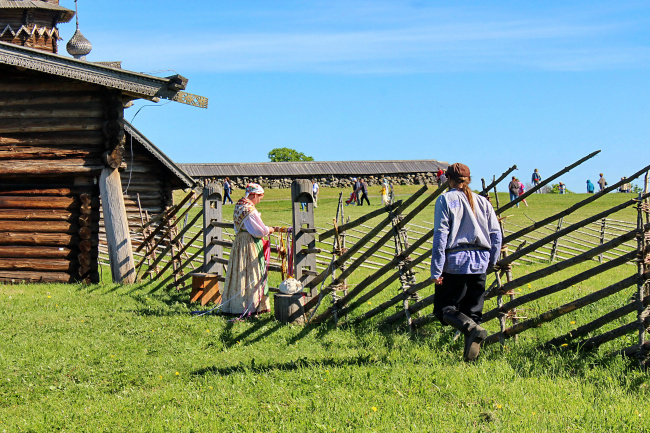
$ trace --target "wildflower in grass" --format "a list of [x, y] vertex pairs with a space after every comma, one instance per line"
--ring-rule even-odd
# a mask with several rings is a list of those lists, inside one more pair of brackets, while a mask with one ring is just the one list
[[369, 300], [368, 305], [371, 305], [371, 302]]
[[569, 346], [567, 345], [569, 344], [565, 343], [560, 346], [564, 347]]
[[176, 373], [175, 371], [175, 375], [177, 376], [181, 374], [177, 371]]
[[52, 297], [49, 295], [46, 297], [49, 299]]
[[575, 321], [571, 321], [570, 324], [575, 324], [576, 322]]
[[527, 286], [529, 289], [532, 288], [531, 284], [529, 283], [528, 282]]
[[161, 379], [162, 381], [163, 377], [162, 375], [161, 375], [159, 375], [159, 379]]
[[496, 407], [497, 409], [501, 409], [502, 407], [502, 405], [497, 404]]
[[208, 329], [205, 331], [208, 333], [211, 331]]
[[377, 408], [373, 406], [372, 408], [371, 408], [373, 412], [376, 412], [377, 410]]

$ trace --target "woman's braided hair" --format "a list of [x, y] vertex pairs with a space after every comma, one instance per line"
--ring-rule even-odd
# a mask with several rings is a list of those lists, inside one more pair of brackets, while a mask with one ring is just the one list
[[457, 177], [452, 179], [455, 183], [457, 188], [461, 190], [466, 196], [468, 200], [471, 209], [475, 214], [473, 194], [469, 186], [471, 181], [471, 177]]

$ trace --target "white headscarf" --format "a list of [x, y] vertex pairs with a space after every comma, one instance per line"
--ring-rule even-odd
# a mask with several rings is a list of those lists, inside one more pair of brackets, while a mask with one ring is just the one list
[[264, 194], [264, 190], [259, 184], [255, 183], [249, 183], [246, 187], [246, 192], [245, 196], [248, 197], [249, 194], [257, 194], [259, 195]]

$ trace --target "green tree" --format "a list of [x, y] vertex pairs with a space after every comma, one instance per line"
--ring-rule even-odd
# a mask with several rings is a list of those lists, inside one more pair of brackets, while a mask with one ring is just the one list
[[306, 154], [286, 147], [284, 148], [274, 148], [268, 153], [268, 157], [270, 161], [275, 162], [303, 161], [314, 161], [313, 157], [304, 155]]

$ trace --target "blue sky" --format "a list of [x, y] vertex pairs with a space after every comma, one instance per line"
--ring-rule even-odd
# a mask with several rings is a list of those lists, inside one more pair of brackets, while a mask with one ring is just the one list
[[[121, 60], [125, 69], [162, 76], [178, 73], [189, 78], [188, 92], [210, 97], [209, 108], [204, 110], [175, 103], [139, 103], [124, 113], [129, 121], [145, 105], [132, 122], [176, 162], [266, 162], [269, 149], [288, 146], [321, 160], [434, 159], [468, 164], [473, 172], [473, 187], [478, 189], [481, 177], [491, 178], [517, 163], [519, 177], [527, 182], [534, 167], [545, 177], [597, 149], [602, 153], [560, 179], [573, 191], [583, 192], [586, 178], [595, 182], [602, 171], [610, 184], [650, 163], [650, 99], [648, 70], [650, 65], [650, 1], [491, 1], [308, 1], [211, 1], [189, 2], [150, 0], [102, 2], [79, 0], [80, 29], [93, 45], [90, 61]], [[74, 32], [74, 23], [60, 25], [64, 45]], [[61, 0], [61, 4], [73, 9], [73, 0]]]

